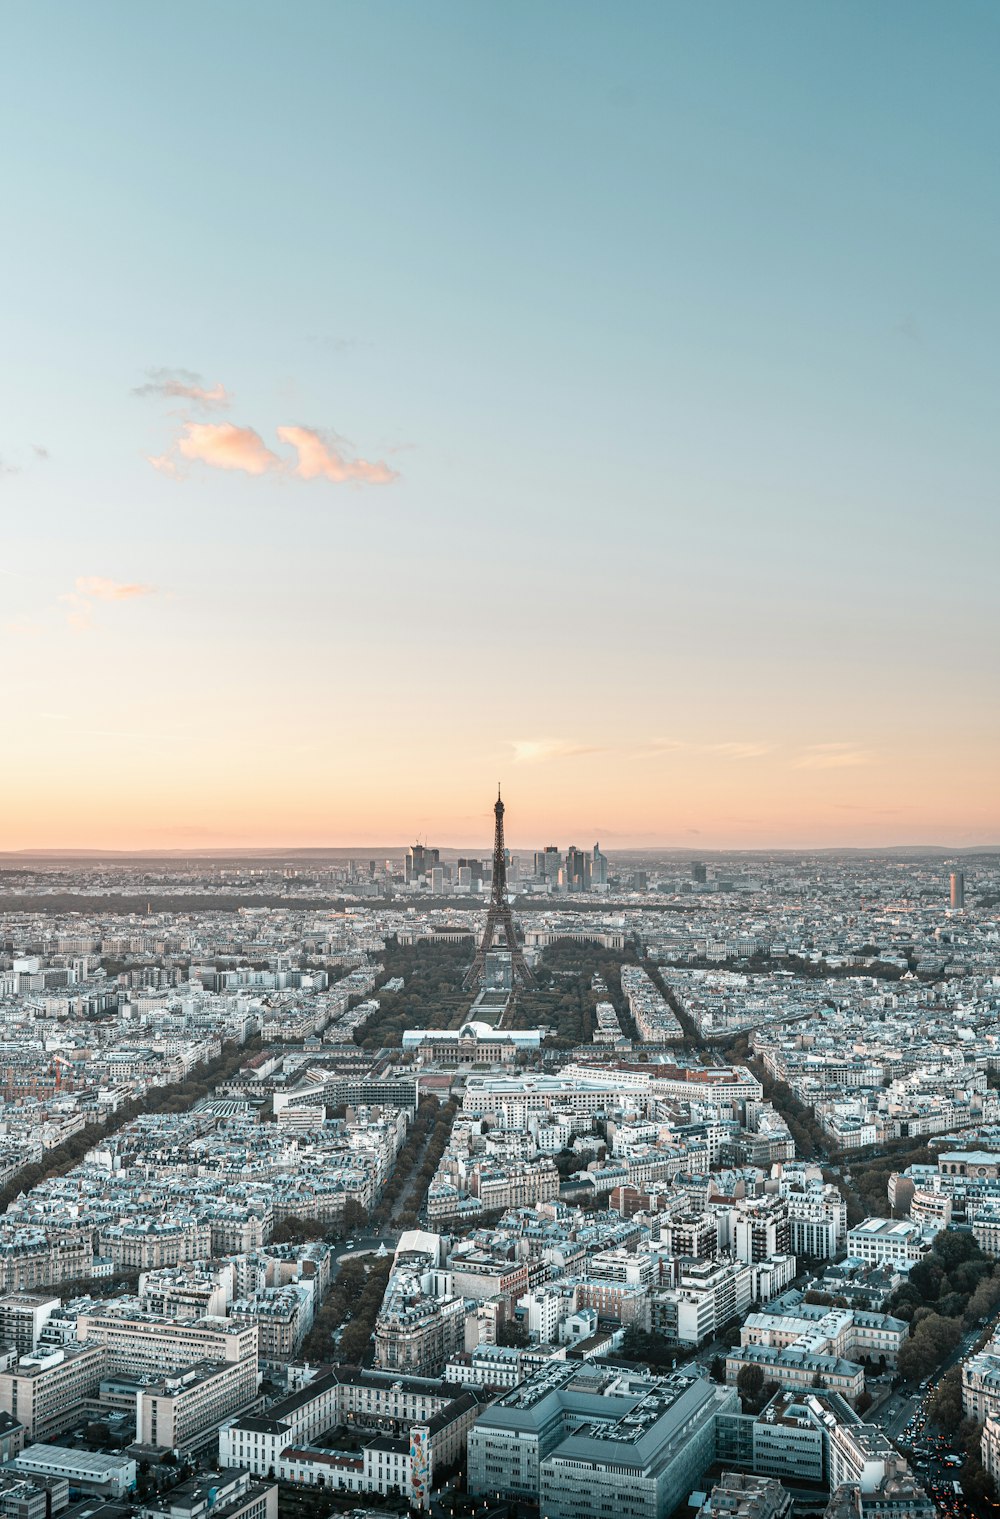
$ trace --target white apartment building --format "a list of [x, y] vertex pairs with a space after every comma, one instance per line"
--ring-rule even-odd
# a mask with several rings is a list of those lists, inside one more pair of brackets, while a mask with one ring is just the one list
[[909, 1468], [895, 1447], [882, 1431], [869, 1424], [853, 1424], [834, 1422], [827, 1430], [827, 1452], [830, 1492], [844, 1485], [858, 1486], [863, 1494], [873, 1494], [887, 1476], [908, 1474]]
[[877, 1217], [870, 1217], [847, 1232], [847, 1251], [849, 1256], [878, 1266], [893, 1261], [913, 1262], [920, 1259], [930, 1249], [930, 1242], [921, 1226], [908, 1220], [893, 1220]]
[[727, 1324], [746, 1313], [752, 1300], [754, 1268], [745, 1262], [730, 1259], [695, 1261], [682, 1264], [676, 1286], [651, 1292], [649, 1302], [650, 1328], [680, 1343], [699, 1344], [711, 1338]]
[[839, 1254], [846, 1236], [846, 1205], [841, 1198], [835, 1201], [806, 1194], [790, 1193], [788, 1197], [789, 1211], [790, 1249], [795, 1256], [816, 1259], [833, 1259]]
[[552, 1344], [557, 1338], [560, 1321], [566, 1310], [566, 1298], [556, 1289], [541, 1287], [522, 1296], [518, 1302], [518, 1308], [523, 1311], [525, 1327], [533, 1338], [544, 1344]]
[[191, 1321], [177, 1321], [143, 1313], [133, 1304], [109, 1303], [106, 1307], [80, 1315], [77, 1321], [77, 1337], [82, 1342], [107, 1347], [107, 1371], [115, 1373], [179, 1370], [201, 1361], [230, 1362], [250, 1359], [256, 1364], [258, 1352], [258, 1329], [256, 1324], [232, 1326], [227, 1319], [207, 1317]]

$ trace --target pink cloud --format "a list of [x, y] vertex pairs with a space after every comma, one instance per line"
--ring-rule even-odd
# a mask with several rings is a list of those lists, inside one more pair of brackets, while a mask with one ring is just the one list
[[103, 576], [77, 577], [75, 584], [76, 593], [81, 596], [103, 601], [113, 601], [128, 600], [152, 594], [154, 589], [151, 585], [136, 583], [119, 583]]
[[188, 460], [199, 461], [214, 468], [242, 471], [256, 476], [282, 467], [282, 461], [268, 449], [257, 432], [248, 427], [242, 428], [230, 423], [199, 423], [185, 422], [186, 433], [178, 440], [177, 447], [182, 456]]
[[156, 397], [187, 400], [207, 409], [226, 408], [231, 404], [231, 397], [220, 382], [208, 388], [201, 383], [201, 375], [187, 370], [172, 370], [160, 368], [148, 371], [148, 382], [134, 389], [133, 394], [140, 397]]
[[391, 484], [399, 475], [382, 461], [371, 462], [362, 458], [350, 459], [332, 441], [313, 429], [300, 426], [278, 426], [277, 431], [278, 438], [295, 449], [298, 455], [298, 463], [291, 469], [294, 474], [305, 480], [323, 478], [334, 483], [352, 483], [376, 485]]
[[278, 439], [295, 450], [297, 457], [294, 463], [273, 452], [255, 429], [228, 422], [203, 422], [184, 420], [182, 433], [174, 445], [163, 454], [147, 456], [150, 466], [167, 477], [178, 478], [184, 473], [183, 461], [199, 462], [213, 468], [239, 471], [257, 476], [267, 473], [292, 475], [299, 479], [370, 485], [388, 485], [399, 478], [399, 473], [384, 462], [352, 457], [345, 442], [335, 434], [297, 425], [283, 425], [276, 429]]
[[91, 632], [93, 625], [93, 604], [84, 597], [71, 593], [63, 594], [59, 599], [67, 608], [66, 616], [68, 624], [75, 632], [82, 633]]

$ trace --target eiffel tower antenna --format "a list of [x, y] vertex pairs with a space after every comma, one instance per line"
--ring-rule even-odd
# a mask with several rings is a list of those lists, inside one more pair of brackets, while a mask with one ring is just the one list
[[514, 978], [529, 986], [534, 982], [516, 935], [510, 907], [507, 897], [506, 876], [506, 858], [503, 823], [504, 806], [498, 781], [498, 794], [494, 809], [495, 815], [495, 832], [491, 897], [482, 939], [472, 965], [466, 975], [464, 984], [467, 988], [476, 983], [483, 985], [486, 957], [492, 947], [498, 929], [502, 930], [511, 956]]

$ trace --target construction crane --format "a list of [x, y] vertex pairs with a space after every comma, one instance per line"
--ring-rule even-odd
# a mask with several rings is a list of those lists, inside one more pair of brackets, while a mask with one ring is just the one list
[[58, 1053], [52, 1055], [51, 1065], [54, 1071], [54, 1082], [55, 1090], [58, 1091], [62, 1088], [63, 1069], [67, 1068], [72, 1072], [72, 1062]]

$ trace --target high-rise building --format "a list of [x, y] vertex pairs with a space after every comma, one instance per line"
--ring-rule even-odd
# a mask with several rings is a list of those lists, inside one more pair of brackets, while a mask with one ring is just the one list
[[590, 864], [589, 857], [581, 850], [575, 846], [570, 846], [567, 851], [565, 864], [566, 880], [567, 889], [572, 892], [578, 892], [586, 890], [589, 884]]
[[964, 873], [959, 870], [950, 874], [950, 905], [952, 909], [963, 909], [965, 904], [965, 892]]
[[704, 884], [707, 880], [707, 869], [705, 864], [700, 861], [692, 861], [690, 867], [691, 879], [695, 882]]
[[458, 884], [469, 886], [475, 890], [481, 890], [485, 874], [484, 866], [482, 860], [471, 858], [459, 858], [456, 867]]
[[599, 844], [595, 842], [591, 864], [591, 885], [595, 888], [607, 885], [608, 877], [608, 868], [607, 859], [600, 851]]
[[43, 1329], [49, 1318], [60, 1307], [60, 1300], [43, 1294], [13, 1293], [0, 1298], [0, 1341], [13, 1346], [19, 1355], [30, 1354], [35, 1351]]
[[440, 861], [440, 851], [436, 848], [430, 848], [419, 843], [415, 844], [407, 849], [404, 868], [405, 883], [409, 884], [439, 865]]
[[535, 876], [549, 884], [553, 885], [557, 883], [561, 867], [561, 858], [558, 846], [554, 845], [548, 845], [541, 851], [535, 851], [533, 859], [533, 868]]

